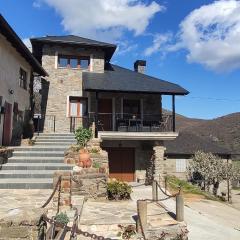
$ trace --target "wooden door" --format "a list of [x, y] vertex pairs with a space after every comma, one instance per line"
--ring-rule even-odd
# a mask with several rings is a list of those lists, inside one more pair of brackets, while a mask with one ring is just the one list
[[133, 148], [107, 148], [109, 161], [109, 177], [111, 178], [115, 178], [118, 180], [122, 181], [131, 182], [135, 181], [134, 173], [135, 171], [135, 149]]
[[6, 102], [5, 101], [5, 106], [4, 104], [5, 110], [3, 126], [3, 142], [2, 140], [3, 145], [7, 146], [10, 145], [11, 141], [11, 133], [12, 117], [12, 104], [10, 104]]
[[98, 106], [98, 110], [99, 114], [98, 118], [99, 122], [99, 130], [102, 131], [112, 131], [112, 99], [99, 99]]

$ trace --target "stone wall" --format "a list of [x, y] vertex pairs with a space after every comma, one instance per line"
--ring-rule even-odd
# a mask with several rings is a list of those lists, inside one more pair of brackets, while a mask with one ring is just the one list
[[[92, 50], [84, 50], [80, 48], [73, 48], [69, 47], [64, 48], [55, 46], [51, 46], [45, 45], [43, 48], [42, 65], [48, 73], [50, 75], [46, 79], [49, 83], [48, 89], [44, 88], [43, 87], [43, 91], [48, 91], [47, 96], [46, 111], [46, 115], [51, 115], [56, 116], [56, 132], [69, 132], [70, 124], [70, 120], [67, 115], [68, 105], [68, 97], [70, 96], [87, 97], [87, 94], [82, 92], [82, 71], [89, 71], [98, 72], [100, 73], [104, 71], [104, 54], [102, 51]], [[65, 68], [57, 68], [57, 54], [80, 56], [91, 56], [90, 66], [90, 70], [85, 70]], [[51, 132], [53, 129], [47, 126], [52, 125], [45, 122], [45, 132]]]
[[[71, 201], [71, 196], [77, 195], [80, 196], [84, 196], [88, 198], [99, 198], [106, 197], [107, 193], [106, 185], [107, 183], [107, 173], [102, 173], [100, 169], [94, 168], [87, 168], [85, 169], [81, 169], [81, 171], [72, 173], [64, 171], [58, 171], [54, 173], [54, 186], [55, 186], [60, 175], [62, 176], [61, 187], [61, 193], [60, 206], [66, 206], [70, 205]], [[58, 202], [58, 193], [57, 191], [54, 197], [54, 202]]]
[[[5, 101], [12, 104], [12, 123], [14, 122], [13, 115], [13, 108], [14, 102], [18, 103], [18, 110], [22, 112], [22, 116], [24, 119], [24, 112], [30, 108], [29, 86], [31, 73], [31, 67], [29, 64], [16, 50], [6, 39], [1, 33], [0, 36], [0, 57], [1, 55], [0, 62], [0, 106], [4, 106]], [[27, 91], [19, 86], [19, 75], [20, 67], [24, 69], [27, 73]], [[3, 127], [4, 115], [0, 113], [0, 147], [2, 144], [2, 139]], [[9, 94], [9, 88], [15, 92], [13, 94]]]
[[43, 214], [46, 214], [46, 210], [41, 208], [32, 209], [28, 209], [23, 208], [19, 209], [10, 210], [7, 216], [6, 216], [2, 219], [0, 219], [0, 239], [8, 239], [15, 240], [20, 239], [33, 240], [38, 239], [39, 227], [38, 225], [41, 219]]
[[12, 156], [13, 149], [5, 148], [0, 148], [0, 170], [2, 165], [3, 164], [7, 163], [8, 159], [8, 158]]

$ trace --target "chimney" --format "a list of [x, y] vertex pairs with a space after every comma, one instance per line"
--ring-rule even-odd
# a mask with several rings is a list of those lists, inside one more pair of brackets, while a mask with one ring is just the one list
[[135, 72], [141, 73], [144, 74], [145, 72], [146, 65], [146, 61], [144, 60], [136, 60], [134, 64], [134, 68]]

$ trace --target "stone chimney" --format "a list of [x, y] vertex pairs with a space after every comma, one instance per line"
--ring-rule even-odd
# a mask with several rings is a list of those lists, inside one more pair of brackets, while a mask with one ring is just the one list
[[137, 72], [144, 74], [145, 72], [146, 65], [146, 61], [144, 60], [136, 60], [134, 64], [134, 70]]

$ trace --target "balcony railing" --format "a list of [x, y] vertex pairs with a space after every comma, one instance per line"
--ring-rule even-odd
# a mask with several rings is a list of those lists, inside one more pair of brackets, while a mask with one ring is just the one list
[[129, 132], [169, 132], [173, 131], [173, 120], [172, 115], [164, 114], [163, 115], [157, 114], [132, 114], [114, 113], [116, 114], [108, 113], [98, 113], [98, 116], [94, 113], [89, 113], [88, 116], [82, 117], [70, 117], [70, 132], [74, 132], [79, 126], [90, 127], [93, 122], [97, 122], [96, 126], [98, 131], [108, 131]]

